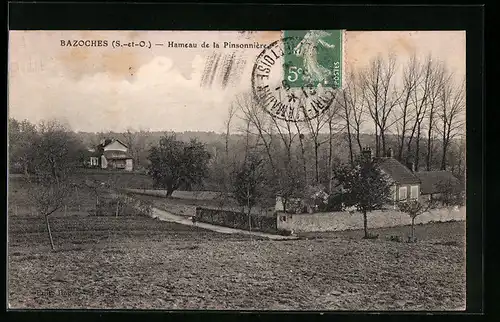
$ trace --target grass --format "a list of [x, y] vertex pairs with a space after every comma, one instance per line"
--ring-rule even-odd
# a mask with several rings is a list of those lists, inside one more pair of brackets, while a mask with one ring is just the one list
[[[465, 222], [432, 224], [417, 226], [418, 243], [390, 242], [384, 236], [408, 233], [408, 227], [369, 230], [381, 236], [375, 240], [361, 240], [362, 231], [310, 234], [293, 241], [274, 241], [242, 235], [228, 235], [139, 216], [113, 217], [94, 217], [78, 214], [64, 216], [59, 213], [50, 220], [57, 250], [51, 251], [43, 219], [20, 210], [16, 215], [9, 212], [8, 229], [8, 299], [10, 308], [206, 309], [265, 310], [444, 310], [463, 309], [465, 304], [465, 251], [464, 246]], [[10, 191], [9, 200], [22, 200], [22, 188]]]

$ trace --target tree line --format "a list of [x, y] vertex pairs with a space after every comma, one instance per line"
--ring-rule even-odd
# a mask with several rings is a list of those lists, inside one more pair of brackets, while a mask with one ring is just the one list
[[[301, 122], [281, 120], [272, 117], [248, 94], [239, 95], [227, 112], [224, 149], [213, 161], [213, 177], [218, 178], [220, 187], [230, 187], [234, 182], [236, 169], [244, 167], [251, 160], [259, 159], [265, 161], [258, 167], [267, 179], [263, 188], [268, 196], [279, 194], [286, 202], [296, 196], [303, 196], [305, 190], [312, 186], [321, 186], [329, 195], [337, 189], [333, 172], [344, 162], [353, 164], [364, 147], [371, 146], [375, 157], [385, 157], [393, 150], [393, 157], [406, 165], [413, 163], [415, 170], [451, 170], [459, 179], [464, 180], [465, 168], [465, 82], [447, 68], [446, 64], [435, 59], [430, 55], [422, 59], [414, 55], [407, 62], [398, 62], [394, 55], [375, 57], [366, 68], [346, 71], [344, 88], [337, 91], [335, 102], [319, 117]], [[239, 141], [232, 146], [228, 143], [233, 133], [241, 135]], [[367, 137], [366, 132], [374, 133]]]

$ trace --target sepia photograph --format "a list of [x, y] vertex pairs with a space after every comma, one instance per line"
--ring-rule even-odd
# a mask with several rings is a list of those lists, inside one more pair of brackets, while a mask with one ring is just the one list
[[8, 48], [7, 300], [9, 309], [116, 309], [322, 311], [464, 311], [466, 307], [466, 32], [462, 30], [353, 31], [349, 30], [216, 31], [54, 30], [10, 30]]

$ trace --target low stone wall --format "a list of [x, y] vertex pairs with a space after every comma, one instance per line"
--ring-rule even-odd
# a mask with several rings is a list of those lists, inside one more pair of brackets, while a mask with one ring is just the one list
[[[278, 230], [292, 230], [296, 232], [342, 231], [347, 230], [363, 229], [363, 217], [362, 213], [336, 212], [330, 213], [298, 214], [292, 214], [278, 213], [277, 226]], [[367, 214], [368, 228], [379, 228], [411, 225], [411, 219], [407, 214], [396, 211], [374, 211]], [[431, 222], [462, 221], [466, 219], [465, 207], [457, 209], [436, 209], [418, 216], [415, 221], [416, 224], [423, 224]]]
[[[196, 210], [196, 220], [200, 222], [238, 229], [249, 230], [249, 220], [248, 215], [240, 212], [227, 211], [197, 207]], [[278, 233], [276, 217], [262, 216], [251, 214], [251, 230], [270, 233]]]

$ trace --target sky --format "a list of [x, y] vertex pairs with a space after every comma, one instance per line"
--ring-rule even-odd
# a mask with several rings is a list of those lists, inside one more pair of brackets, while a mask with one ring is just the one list
[[[8, 101], [9, 105], [9, 117], [28, 120], [35, 123], [49, 119], [58, 119], [69, 125], [73, 130], [93, 132], [122, 131], [127, 129], [159, 131], [223, 131], [228, 109], [238, 94], [250, 92], [253, 65], [262, 48], [234, 49], [224, 48], [224, 42], [235, 44], [268, 44], [280, 38], [282, 33], [273, 31], [248, 32], [224, 31], [9, 31]], [[344, 46], [344, 68], [363, 68], [375, 55], [394, 53], [403, 62], [415, 52], [419, 58], [430, 54], [437, 59], [445, 62], [450, 70], [458, 76], [465, 76], [465, 45], [466, 37], [464, 31], [346, 31]], [[226, 66], [224, 59], [232, 56], [234, 72], [229, 75], [228, 85], [223, 87], [224, 75], [222, 66]], [[167, 46], [169, 42], [198, 44], [196, 48], [176, 48]], [[210, 64], [218, 53], [222, 56], [216, 69]], [[106, 42], [107, 46], [87, 46], [92, 40]], [[123, 45], [134, 41], [135, 47], [115, 46], [118, 40]], [[210, 66], [217, 71], [211, 80]], [[67, 46], [80, 41], [84, 46]], [[220, 44], [220, 48], [213, 48], [213, 42]], [[210, 48], [202, 47], [202, 43], [210, 44]]]

